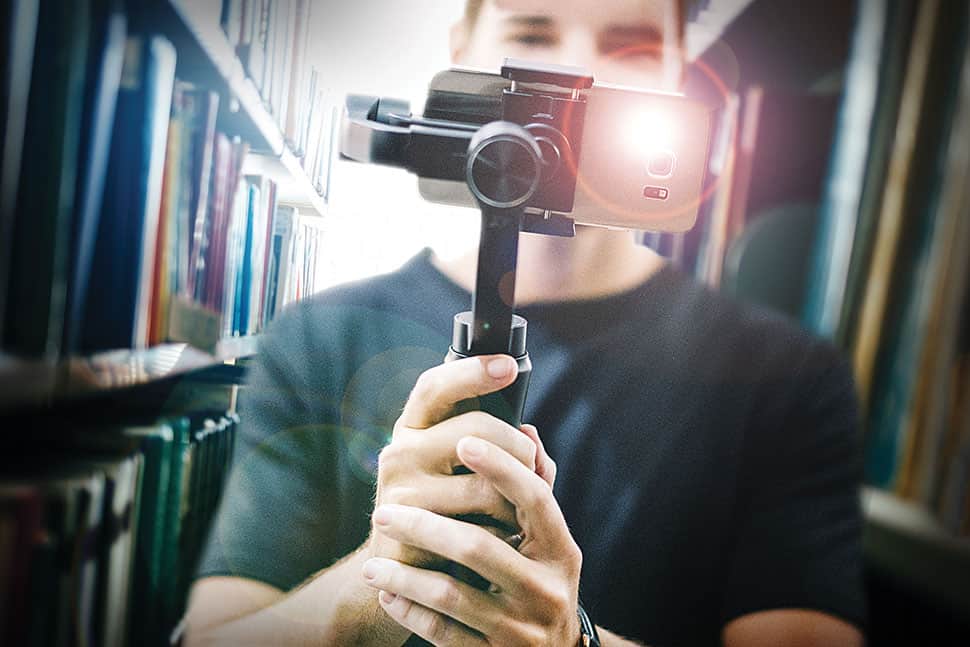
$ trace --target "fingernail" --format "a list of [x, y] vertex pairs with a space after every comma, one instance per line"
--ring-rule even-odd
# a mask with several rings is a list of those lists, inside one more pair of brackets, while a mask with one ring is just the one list
[[392, 604], [397, 598], [397, 595], [386, 591], [380, 591], [379, 596], [380, 600], [383, 604], [388, 605]]
[[385, 526], [390, 524], [392, 519], [393, 513], [387, 506], [381, 506], [374, 511], [373, 519], [376, 524]]
[[514, 362], [509, 357], [499, 357], [488, 362], [486, 369], [489, 375], [495, 379], [499, 379], [507, 377], [513, 369]]
[[381, 566], [375, 560], [371, 559], [364, 563], [362, 570], [362, 574], [364, 578], [370, 581], [374, 580], [380, 574]]
[[461, 451], [468, 456], [474, 458], [479, 458], [483, 456], [487, 449], [485, 442], [478, 438], [469, 436], [462, 439], [460, 442], [462, 446]]

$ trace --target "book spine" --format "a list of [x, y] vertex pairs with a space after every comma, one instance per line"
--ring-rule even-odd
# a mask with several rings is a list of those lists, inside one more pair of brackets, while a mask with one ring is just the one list
[[881, 0], [862, 0], [858, 5], [846, 79], [846, 93], [837, 120], [837, 134], [825, 195], [802, 321], [809, 329], [830, 338], [836, 333], [841, 317], [850, 258], [858, 216], [862, 187], [869, 156], [869, 137], [860, 137], [858, 133], [870, 133], [878, 92], [878, 72], [887, 21], [887, 4]]
[[37, 43], [58, 43], [59, 47], [38, 47], [35, 51], [21, 165], [20, 182], [17, 192], [17, 212], [12, 229], [6, 302], [17, 306], [6, 309], [3, 346], [18, 354], [38, 358], [55, 359], [61, 354], [67, 293], [71, 227], [76, 203], [76, 180], [88, 50], [90, 3], [82, 0], [77, 2], [58, 1], [42, 2], [39, 9]]
[[[853, 361], [860, 398], [867, 406], [871, 392], [878, 350], [882, 342], [884, 325], [890, 298], [893, 269], [902, 236], [907, 188], [912, 177], [916, 162], [913, 155], [922, 115], [924, 94], [929, 74], [933, 39], [940, 4], [935, 0], [920, 3], [903, 90], [903, 98], [899, 113], [896, 135], [873, 250], [873, 256], [860, 309], [857, 335], [853, 353]], [[816, 263], [821, 263], [821, 256], [834, 254], [824, 244], [818, 248]], [[822, 332], [835, 329], [836, 317], [832, 316], [824, 328], [814, 328]], [[843, 217], [855, 219], [852, 213]], [[839, 306], [833, 298], [829, 303]], [[811, 282], [818, 286], [817, 279]]]
[[15, 220], [17, 212], [18, 186], [19, 182], [25, 133], [28, 120], [29, 92], [31, 84], [35, 47], [35, 39], [38, 29], [39, 0], [20, 0], [4, 4], [1, 10], [6, 23], [7, 34], [2, 91], [3, 102], [0, 145], [0, 344], [5, 340], [5, 325], [8, 302], [8, 289]]
[[140, 239], [136, 243], [142, 251], [138, 265], [138, 288], [135, 300], [136, 308], [134, 338], [134, 348], [147, 347], [149, 338], [150, 301], [152, 292], [153, 274], [161, 199], [161, 188], [164, 171], [165, 151], [175, 76], [176, 52], [169, 40], [155, 36], [148, 41], [147, 46], [149, 61], [146, 89], [146, 105], [150, 107], [143, 133], [145, 140], [142, 145], [145, 150], [143, 176], [144, 200], [138, 213], [143, 219]]
[[202, 282], [205, 270], [205, 254], [209, 243], [211, 206], [209, 200], [209, 194], [212, 189], [213, 160], [216, 132], [216, 121], [219, 105], [219, 98], [216, 93], [207, 91], [198, 91], [198, 98], [202, 108], [199, 118], [198, 129], [194, 134], [195, 139], [194, 144], [193, 202], [190, 227], [189, 272], [186, 295], [201, 301], [203, 289]]

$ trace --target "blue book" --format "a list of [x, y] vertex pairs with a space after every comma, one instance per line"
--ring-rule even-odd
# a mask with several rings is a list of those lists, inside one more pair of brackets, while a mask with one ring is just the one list
[[879, 64], [883, 51], [888, 14], [887, 3], [882, 0], [861, 0], [857, 5], [854, 31], [846, 76], [846, 90], [837, 120], [836, 137], [825, 190], [815, 248], [807, 286], [806, 299], [802, 320], [806, 327], [820, 335], [830, 337], [835, 335], [840, 322], [864, 179], [869, 161], [870, 138], [879, 86]]
[[119, 0], [95, 0], [91, 36], [91, 58], [88, 64], [88, 93], [85, 102], [79, 170], [77, 177], [77, 213], [73, 226], [71, 246], [71, 268], [67, 299], [67, 312], [63, 345], [66, 356], [76, 352], [83, 314], [102, 206], [103, 189], [105, 184], [116, 107], [124, 58], [127, 29], [127, 20]]
[[159, 35], [148, 38], [136, 37], [128, 39], [123, 70], [97, 242], [86, 304], [80, 343], [84, 352], [143, 346], [147, 342], [153, 274], [166, 144], [176, 62], [176, 51], [169, 41]]
[[249, 333], [250, 295], [252, 291], [253, 271], [253, 242], [256, 213], [260, 208], [261, 198], [258, 178], [246, 178], [249, 182], [244, 234], [240, 237], [242, 241], [241, 266], [237, 276], [234, 318], [234, 333], [243, 336]]

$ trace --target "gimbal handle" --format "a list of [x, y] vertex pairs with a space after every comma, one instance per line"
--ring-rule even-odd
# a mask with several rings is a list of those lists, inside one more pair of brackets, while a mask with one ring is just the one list
[[514, 305], [518, 244], [525, 206], [538, 188], [542, 172], [541, 152], [535, 137], [523, 127], [510, 122], [496, 121], [482, 126], [473, 136], [469, 144], [465, 168], [465, 179], [480, 208], [482, 217], [476, 280], [471, 312], [457, 315], [454, 322], [453, 341], [447, 359], [486, 354], [511, 354], [519, 363], [519, 373], [515, 383], [498, 393], [478, 399], [478, 407], [519, 428], [531, 371], [531, 365], [526, 348], [526, 321], [514, 315]]

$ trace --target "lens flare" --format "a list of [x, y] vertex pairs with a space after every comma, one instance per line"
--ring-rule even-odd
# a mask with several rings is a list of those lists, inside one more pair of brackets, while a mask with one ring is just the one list
[[675, 148], [677, 141], [677, 124], [670, 114], [659, 111], [637, 113], [631, 118], [630, 127], [631, 142], [639, 150], [647, 154], [660, 150], [671, 150]]

